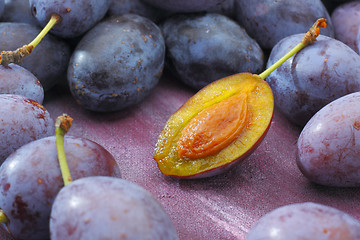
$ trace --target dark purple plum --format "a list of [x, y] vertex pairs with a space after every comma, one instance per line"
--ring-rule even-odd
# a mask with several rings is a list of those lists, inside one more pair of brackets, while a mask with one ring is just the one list
[[175, 0], [166, 0], [168, 1], [161, 0], [143, 0], [143, 1], [152, 5], [158, 8], [160, 8], [168, 11], [177, 12], [192, 12], [205, 11], [215, 7], [219, 5], [223, 4], [228, 1], [226, 0], [199, 0], [195, 1], [191, 0], [181, 0], [183, 1]]
[[[349, 47], [342, 42], [326, 36], [320, 35], [316, 42], [302, 50], [280, 66], [266, 78], [274, 94], [275, 105], [294, 123], [300, 126], [304, 126], [309, 119], [319, 110], [325, 105], [338, 98], [352, 92], [360, 91], [360, 56]], [[270, 54], [267, 66], [271, 65], [302, 40], [303, 34], [295, 34], [284, 39], [274, 46]]]
[[[29, 56], [25, 57], [23, 61], [20, 65], [22, 66], [34, 74], [40, 81], [45, 91], [47, 91], [61, 80], [66, 79], [66, 71], [70, 57], [70, 48], [64, 41], [50, 35], [46, 35], [39, 45], [35, 48]], [[14, 50], [26, 44], [28, 44], [38, 35], [41, 30], [41, 28], [25, 23], [14, 23], [2, 22], [0, 26], [1, 39], [0, 44], [0, 51], [7, 50]]]
[[286, 205], [275, 209], [263, 216], [249, 232], [245, 240], [283, 240], [287, 239], [296, 240], [311, 240], [315, 239], [350, 240], [360, 239], [360, 221], [348, 214], [336, 208], [317, 203], [307, 202]]
[[[51, 136], [32, 142], [21, 147], [7, 158], [0, 168], [0, 207], [5, 213], [9, 220], [9, 230], [15, 239], [23, 239], [30, 240], [49, 239], [49, 223], [52, 204], [57, 194], [64, 185], [57, 157], [56, 140], [55, 136]], [[89, 176], [107, 176], [120, 177], [120, 171], [114, 158], [108, 151], [98, 144], [88, 139], [66, 136], [64, 142], [65, 153], [73, 180]]]
[[72, 38], [80, 36], [89, 30], [104, 17], [110, 6], [112, 0], [61, 0], [57, 1], [49, 0], [29, 0], [30, 7], [33, 15], [43, 28], [48, 22], [52, 14], [58, 14], [61, 18], [61, 22], [57, 24], [51, 29], [51, 33], [64, 38]]
[[117, 111], [138, 103], [144, 99], [157, 84], [162, 74], [165, 58], [165, 44], [160, 28], [150, 20], [141, 16], [132, 14], [127, 14], [108, 19], [98, 24], [85, 35], [77, 46], [71, 58], [68, 70], [68, 80], [71, 92], [78, 103], [85, 108], [94, 111]]
[[28, 23], [33, 25], [37, 25], [38, 24], [36, 20], [32, 15], [29, 5], [29, 0], [7, 0], [5, 1], [4, 12], [1, 18], [2, 22], [21, 22]]
[[246, 30], [250, 36], [256, 40], [263, 49], [270, 49], [280, 40], [288, 36], [299, 33], [306, 33], [315, 21], [320, 18], [327, 18], [328, 27], [320, 32], [323, 34], [334, 38], [334, 31], [329, 14], [326, 9], [321, 0], [307, 0], [285, 1], [263, 0], [235, 0], [235, 5], [236, 19]]
[[0, 94], [0, 140], [0, 163], [2, 163], [10, 154], [23, 145], [32, 141], [52, 135], [55, 133], [54, 122], [49, 113], [44, 107], [37, 102], [24, 96], [9, 94]]
[[359, 160], [360, 152], [360, 92], [356, 92], [342, 97], [335, 100], [324, 107], [313, 116], [303, 129], [299, 137], [297, 145], [297, 162], [300, 169], [305, 176], [311, 181], [322, 185], [340, 187], [349, 187], [360, 186], [360, 164]]
[[0, 94], [15, 94], [24, 96], [34, 100], [42, 105], [44, 97], [44, 90], [39, 80], [30, 72], [26, 69], [18, 65], [14, 64], [10, 64], [6, 67], [0, 64]]
[[111, 4], [107, 13], [108, 16], [118, 16], [124, 14], [136, 14], [147, 18], [153, 21], [154, 22], [158, 22], [161, 20], [166, 18], [170, 13], [167, 11], [160, 10], [160, 9], [148, 4], [141, 0], [112, 0]]
[[360, 34], [359, 27], [360, 29], [360, 1], [354, 1], [342, 4], [335, 8], [331, 15], [331, 19], [333, 23], [335, 32], [335, 37], [349, 46], [358, 53], [360, 53], [360, 49], [358, 48], [360, 43], [358, 39], [358, 35]]
[[122, 239], [175, 240], [179, 239], [175, 229], [168, 215], [160, 204], [148, 191], [132, 182], [118, 178], [104, 177], [85, 177], [69, 184], [61, 190], [55, 199], [51, 212], [50, 224], [51, 240], [103, 239]]
[[3, 15], [4, 13], [5, 4], [5, 0], [0, 0], [0, 19]]
[[263, 53], [257, 42], [250, 38], [244, 29], [235, 22], [226, 16], [214, 13], [207, 13], [205, 14], [189, 14], [177, 15], [167, 19], [161, 26], [165, 39], [167, 50], [167, 56], [170, 62], [170, 66], [183, 82], [197, 90], [220, 78], [241, 72], [260, 72], [263, 68], [264, 64]]

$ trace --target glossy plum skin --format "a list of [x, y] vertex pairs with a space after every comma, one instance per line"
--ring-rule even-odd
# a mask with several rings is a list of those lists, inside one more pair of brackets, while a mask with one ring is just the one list
[[[69, 59], [70, 59], [70, 48], [64, 41], [50, 35], [48, 35], [43, 38], [41, 42], [32, 52], [29, 56], [25, 57], [20, 65], [34, 74], [40, 81], [45, 91], [47, 91], [61, 80], [63, 80], [66, 75], [66, 71]], [[0, 25], [1, 40], [0, 43], [0, 50], [14, 50], [22, 46], [31, 42], [38, 34], [41, 30], [41, 28], [35, 26], [27, 23], [3, 22]]]
[[263, 68], [264, 64], [263, 53], [258, 44], [248, 36], [244, 29], [234, 21], [227, 17], [216, 13], [209, 13], [205, 14], [180, 15], [169, 18], [163, 23], [161, 27], [164, 34], [167, 50], [167, 55], [170, 62], [170, 66], [181, 80], [188, 85], [196, 89], [199, 89], [218, 79], [240, 72], [260, 72]]
[[[320, 34], [317, 41], [303, 49], [284, 63], [266, 78], [273, 91], [276, 105], [292, 122], [300, 126], [304, 126], [309, 119], [319, 110], [324, 106], [334, 100], [349, 93], [360, 90], [360, 56], [349, 47], [340, 41], [321, 35]], [[297, 34], [288, 37], [279, 42], [272, 50], [267, 63], [267, 68], [271, 65], [302, 40], [303, 34]]]
[[68, 80], [71, 92], [74, 97], [80, 105], [89, 110], [105, 112], [110, 111], [117, 111], [133, 105], [143, 100], [157, 84], [162, 74], [165, 58], [165, 43], [163, 37], [159, 28], [150, 20], [140, 16], [131, 14], [127, 14], [112, 18], [100, 23], [86, 34], [76, 48], [71, 58], [68, 70]]
[[295, 240], [311, 240], [315, 239], [328, 240], [352, 240], [360, 238], [360, 222], [349, 214], [335, 208], [320, 204], [311, 202], [306, 202], [302, 203], [296, 203], [287, 205], [277, 208], [263, 216], [249, 232], [245, 240], [273, 240], [286, 240], [290, 239]]
[[176, 0], [169, 0], [165, 1], [161, 0], [142, 0], [158, 8], [160, 8], [168, 11], [177, 12], [194, 12], [205, 11], [215, 7], [221, 4], [225, 4], [223, 3], [228, 1], [226, 0], [199, 0], [195, 1], [191, 0], [184, 0], [180, 1]]
[[59, 240], [63, 239], [72, 240], [99, 239], [139, 239], [150, 240], [154, 239], [163, 240], [177, 240], [178, 238], [176, 231], [169, 217], [157, 200], [147, 191], [143, 188], [129, 181], [117, 178], [105, 177], [87, 177], [75, 181], [68, 185], [60, 191], [54, 202], [51, 213], [50, 225], [51, 237], [52, 240]]
[[359, 160], [360, 152], [360, 112], [359, 108], [360, 98], [360, 92], [349, 94], [334, 101], [327, 105], [314, 115], [312, 119], [306, 124], [299, 137], [297, 145], [297, 162], [300, 169], [305, 176], [313, 182], [328, 186], [347, 187], [360, 186], [360, 164]]
[[37, 20], [41, 26], [45, 26], [48, 22], [52, 14], [55, 13], [61, 17], [61, 22], [55, 25], [51, 30], [52, 33], [63, 38], [72, 38], [80, 36], [90, 29], [104, 17], [110, 5], [111, 0], [61, 0], [57, 1], [49, 0], [29, 0], [30, 7], [33, 15]]
[[54, 134], [54, 122], [49, 113], [43, 106], [33, 100], [23, 96], [11, 94], [0, 94], [0, 140], [0, 163], [2, 163], [10, 154], [23, 145], [34, 140], [49, 136]]
[[[10, 220], [9, 228], [13, 236], [17, 239], [36, 240], [49, 238], [49, 220], [52, 203], [57, 194], [64, 185], [57, 158], [56, 141], [55, 136], [50, 136], [27, 144], [20, 148], [6, 159], [0, 168], [0, 206]], [[71, 174], [73, 180], [84, 177], [98, 175], [120, 177], [120, 171], [114, 158], [109, 152], [98, 144], [87, 139], [65, 136], [65, 152]]]
[[282, 39], [288, 36], [299, 33], [306, 33], [313, 24], [318, 18], [326, 18], [328, 25], [325, 29], [321, 30], [322, 35], [323, 34], [334, 38], [334, 32], [331, 20], [326, 8], [320, 0], [308, 0], [286, 1], [260, 0], [254, 0], [250, 1], [246, 0], [235, 0], [235, 5], [236, 19], [246, 30], [250, 36], [256, 40], [263, 49], [270, 49], [278, 42]]
[[30, 72], [24, 68], [18, 65], [14, 64], [10, 64], [6, 67], [0, 64], [0, 80], [1, 78], [0, 93], [3, 94], [15, 94], [24, 96], [34, 100], [42, 105], [44, 96], [44, 90], [41, 84], [37, 78]]
[[27, 0], [7, 0], [5, 1], [4, 12], [1, 18], [2, 22], [19, 22], [28, 23], [33, 25], [37, 25], [38, 24], [36, 20], [32, 15], [29, 5], [29, 1]]
[[331, 15], [331, 19], [333, 23], [335, 31], [335, 37], [349, 46], [358, 53], [360, 53], [359, 45], [360, 43], [358, 37], [359, 33], [360, 17], [360, 1], [354, 1], [348, 3], [342, 4], [335, 8]]

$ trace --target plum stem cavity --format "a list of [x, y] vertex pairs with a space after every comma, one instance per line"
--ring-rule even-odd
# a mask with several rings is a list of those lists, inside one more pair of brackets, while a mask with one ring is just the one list
[[322, 18], [318, 19], [304, 36], [301, 42], [297, 44], [297, 45], [281, 58], [271, 66], [259, 75], [260, 78], [264, 80], [267, 76], [282, 64], [288, 59], [295, 54], [305, 47], [311, 44], [316, 41], [318, 36], [320, 32], [319, 28], [326, 28], [327, 24], [326, 25], [326, 20], [325, 18]]
[[50, 19], [48, 23], [36, 37], [33, 41], [28, 44], [21, 47], [13, 51], [2, 51], [0, 55], [0, 64], [7, 66], [11, 63], [19, 64], [22, 63], [23, 58], [24, 58], [29, 55], [33, 50], [41, 41], [52, 28], [53, 26], [61, 21], [61, 17], [60, 16], [56, 14], [52, 14]]
[[70, 172], [66, 158], [64, 146], [64, 137], [70, 128], [73, 120], [71, 117], [66, 114], [63, 114], [56, 119], [55, 123], [56, 145], [58, 154], [58, 158], [61, 171], [64, 183], [65, 186], [71, 182], [72, 182], [72, 180]]

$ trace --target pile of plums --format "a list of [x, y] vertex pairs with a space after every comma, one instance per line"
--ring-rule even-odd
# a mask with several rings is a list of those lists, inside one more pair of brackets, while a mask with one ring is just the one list
[[[291, 122], [302, 130], [298, 140], [296, 158], [299, 169], [311, 182], [332, 187], [360, 187], [360, 77], [360, 2], [347, 0], [299, 0], [295, 1], [243, 0], [76, 0], [0, 0], [0, 51], [14, 50], [33, 41], [55, 12], [61, 19], [27, 57], [18, 62], [0, 65], [0, 218], [5, 228], [16, 239], [178, 239], [178, 235], [166, 212], [150, 193], [133, 183], [122, 179], [118, 166], [110, 152], [91, 140], [69, 136], [65, 136], [66, 154], [74, 182], [64, 186], [57, 157], [54, 121], [42, 104], [49, 90], [60, 85], [65, 86], [79, 106], [94, 112], [113, 112], [132, 107], [144, 100], [154, 90], [165, 70], [189, 87], [200, 91], [175, 114], [171, 116], [159, 139], [154, 159], [162, 162], [158, 166], [163, 173], [176, 177], [207, 177], [222, 173], [255, 150], [256, 146], [241, 143], [250, 141], [259, 144], [264, 137], [271, 123], [274, 106]], [[247, 239], [297, 239], [336, 236], [340, 239], [359, 239], [360, 222], [344, 212], [314, 203], [298, 203], [277, 209], [262, 218], [249, 234]], [[256, 75], [269, 68], [298, 44], [315, 21], [320, 18], [327, 18], [327, 27], [321, 30], [317, 40], [291, 57], [264, 79]], [[229, 134], [223, 137], [223, 132], [213, 130], [218, 123]], [[246, 149], [239, 153], [241, 146]]]

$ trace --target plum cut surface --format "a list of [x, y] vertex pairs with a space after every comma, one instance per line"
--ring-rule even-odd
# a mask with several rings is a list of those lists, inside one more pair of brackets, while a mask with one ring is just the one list
[[[156, 160], [161, 171], [166, 175], [181, 177], [190, 177], [216, 169], [232, 163], [237, 159], [248, 156], [260, 141], [267, 130], [272, 118], [274, 106], [273, 98], [271, 90], [268, 84], [260, 78], [248, 73], [242, 73], [233, 75], [214, 82], [201, 90], [184, 104], [181, 108], [172, 115], [161, 133], [155, 149], [154, 159]], [[185, 158], [179, 157], [177, 146], [182, 132], [186, 125], [204, 109], [226, 100], [238, 93], [244, 93], [247, 97], [246, 101], [248, 107], [245, 126], [236, 139], [223, 148], [218, 153], [202, 156], [198, 158]], [[217, 174], [217, 172], [212, 172], [209, 176]]]

